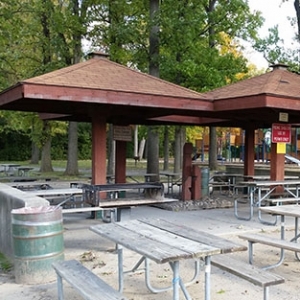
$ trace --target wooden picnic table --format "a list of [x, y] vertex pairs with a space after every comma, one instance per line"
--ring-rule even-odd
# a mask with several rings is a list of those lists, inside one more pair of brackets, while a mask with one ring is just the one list
[[80, 197], [81, 204], [83, 204], [83, 199], [82, 194], [83, 196], [83, 190], [80, 188], [65, 188], [63, 189], [54, 189], [36, 190], [32, 190], [26, 191], [26, 193], [32, 195], [41, 197], [45, 198], [50, 201], [52, 201], [55, 199], [61, 199], [61, 201], [58, 205], [64, 205], [67, 201], [71, 201], [74, 205], [77, 198], [75, 197]]
[[[205, 300], [210, 300], [210, 278], [211, 256], [229, 252], [242, 251], [246, 250], [246, 247], [228, 240], [184, 226], [180, 226], [165, 220], [153, 219], [142, 219], [140, 220], [132, 220], [106, 224], [101, 224], [89, 227], [93, 232], [114, 242], [117, 244], [118, 262], [119, 291], [123, 290], [123, 247], [140, 254], [142, 258], [132, 270], [136, 270], [141, 263], [145, 262], [145, 279], [147, 287], [153, 292], [158, 293], [169, 289], [173, 289], [173, 300], [179, 300], [179, 288], [181, 288], [186, 299], [191, 299], [180, 276], [179, 267], [180, 262], [187, 259], [195, 259], [198, 264], [196, 263], [194, 280], [198, 278], [199, 259], [203, 258], [205, 262]], [[171, 286], [161, 289], [153, 288], [149, 280], [149, 259], [159, 264], [169, 263], [173, 273], [173, 278]]]
[[0, 165], [3, 169], [3, 173], [4, 172], [6, 176], [9, 176], [9, 174], [14, 173], [17, 169], [17, 167], [20, 167], [20, 164], [8, 163], [6, 164], [0, 164]]
[[153, 193], [153, 197], [148, 197], [150, 198], [163, 199], [164, 195], [164, 187], [161, 183], [157, 182], [145, 182], [139, 183], [133, 182], [135, 183], [125, 183], [103, 184], [96, 185], [90, 184], [84, 184], [82, 185], [84, 200], [88, 203], [95, 206], [100, 206], [101, 202], [107, 199], [107, 194], [109, 199], [115, 199], [122, 198], [120, 195], [126, 191], [138, 191], [141, 195], [140, 191], [143, 190], [143, 198], [149, 194]]
[[180, 173], [176, 173], [169, 171], [161, 171], [160, 174], [162, 176], [166, 176], [167, 178], [167, 195], [169, 195], [173, 196], [173, 188], [176, 182], [181, 183], [181, 178], [182, 174]]
[[24, 177], [28, 177], [29, 175], [29, 171], [33, 170], [34, 168], [32, 167], [24, 166], [20, 166], [16, 168], [18, 172], [18, 176]]
[[62, 189], [51, 189], [39, 190], [27, 191], [27, 193], [32, 195], [39, 196], [47, 198], [47, 197], [56, 196], [67, 196], [78, 195], [82, 195], [82, 189], [80, 188], [64, 188]]
[[[273, 181], [269, 180], [261, 181], [246, 181], [238, 183], [242, 186], [246, 187], [248, 191], [248, 195], [249, 213], [246, 217], [239, 214], [238, 209], [238, 205], [239, 199], [238, 196], [235, 200], [234, 210], [235, 215], [238, 219], [247, 220], [251, 220], [254, 214], [254, 207], [260, 207], [263, 201], [267, 200], [274, 192], [278, 186], [281, 186], [285, 192], [293, 198], [298, 199], [299, 197], [300, 179], [296, 180], [283, 180]], [[278, 222], [276, 218], [273, 222], [263, 220], [259, 210], [258, 217], [263, 224], [274, 225]]]
[[[300, 206], [296, 204], [294, 205], [287, 205], [271, 206], [259, 207], [259, 211], [277, 216], [280, 216], [281, 220], [280, 238], [268, 237], [264, 234], [249, 234], [241, 235], [240, 237], [249, 241], [249, 261], [252, 265], [253, 261], [253, 243], [261, 243], [265, 245], [276, 247], [281, 249], [279, 258], [278, 262], [274, 264], [269, 266], [265, 266], [264, 269], [268, 269], [273, 268], [279, 266], [283, 263], [285, 256], [285, 250], [294, 251], [297, 259], [300, 260], [299, 254], [300, 250], [300, 246], [297, 242], [300, 237], [299, 230]], [[286, 217], [291, 217], [295, 219], [294, 226], [294, 237], [290, 240], [285, 240], [285, 225]]]
[[39, 190], [43, 190], [50, 189], [54, 188], [49, 184], [49, 181], [39, 181], [35, 180], [35, 181], [14, 182], [7, 182], [6, 184], [10, 186], [21, 190], [26, 191], [33, 190], [31, 191]]
[[155, 173], [143, 173], [135, 172], [131, 172], [126, 174], [126, 178], [128, 178], [132, 180], [137, 183], [141, 183], [142, 182], [138, 179], [136, 178], [140, 177], [144, 177], [144, 182], [151, 182], [151, 179], [157, 176], [157, 174]]

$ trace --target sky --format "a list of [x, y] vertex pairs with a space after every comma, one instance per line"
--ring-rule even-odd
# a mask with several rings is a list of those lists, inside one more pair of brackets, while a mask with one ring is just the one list
[[[296, 13], [293, 5], [294, 1], [290, 0], [284, 3], [281, 2], [284, 0], [248, 0], [249, 6], [252, 11], [261, 11], [263, 16], [265, 20], [264, 26], [259, 31], [260, 36], [264, 37], [268, 35], [268, 28], [273, 27], [278, 24], [279, 28], [279, 34], [282, 39], [284, 39], [286, 47], [290, 49], [289, 44], [293, 44], [292, 43], [294, 32], [287, 18], [288, 16], [295, 17]], [[248, 48], [245, 54], [249, 60], [260, 68], [268, 68], [268, 63], [264, 59], [262, 55], [254, 51], [253, 48]]]

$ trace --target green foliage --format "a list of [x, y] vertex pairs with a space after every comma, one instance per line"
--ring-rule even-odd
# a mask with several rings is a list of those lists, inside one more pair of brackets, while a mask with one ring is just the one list
[[0, 160], [4, 161], [21, 160], [19, 161], [29, 160], [31, 155], [31, 142], [27, 135], [14, 131], [9, 131], [8, 133], [4, 132], [0, 134]]
[[220, 51], [225, 42], [224, 37], [224, 33], [231, 39], [237, 39], [252, 40], [256, 37], [257, 29], [263, 24], [259, 14], [251, 14], [249, 8], [245, 2], [240, 0], [230, 1], [224, 1], [220, 0], [215, 2], [215, 6], [208, 6], [207, 1], [164, 1], [164, 5], [162, 5], [162, 12], [166, 17], [161, 20], [162, 27], [161, 36], [161, 54], [160, 69], [161, 77], [173, 82], [198, 91], [206, 91], [233, 82], [237, 80], [236, 75], [239, 73], [247, 73], [247, 62], [240, 52], [238, 56], [234, 50], [226, 52]]
[[91, 128], [91, 124], [89, 123], [79, 123], [78, 126], [78, 158], [81, 159], [90, 159], [92, 155], [91, 153], [92, 145]]
[[3, 272], [7, 272], [11, 270], [13, 266], [13, 265], [5, 256], [5, 255], [0, 252], [0, 270], [5, 271]]
[[286, 64], [290, 66], [291, 71], [299, 72], [299, 60], [298, 49], [292, 49], [286, 48], [284, 41], [279, 35], [278, 26], [268, 29], [269, 33], [266, 37], [257, 40], [253, 47], [258, 51], [261, 52], [270, 65], [278, 63]]
[[[91, 42], [91, 48], [110, 53], [110, 59], [147, 73], [149, 61], [149, 31], [152, 26], [149, 15], [149, 1], [141, 0], [130, 1], [124, 0], [84, 0], [80, 2], [76, 0], [53, 1], [47, 0], [22, 1], [18, 0], [3, 0], [1, 4], [0, 21], [0, 89], [4, 89], [21, 80], [60, 68], [78, 61], [77, 52], [82, 36]], [[276, 32], [272, 32], [274, 39], [263, 41], [258, 39], [257, 31], [264, 21], [259, 12], [251, 13], [247, 1], [241, 0], [218, 0], [214, 1], [200, 0], [160, 0], [160, 13], [156, 15], [153, 21], [159, 28], [160, 47], [159, 52], [160, 77], [167, 80], [198, 91], [205, 91], [228, 84], [240, 79], [237, 74], [248, 74], [247, 62], [239, 50], [239, 38], [256, 44], [258, 49], [265, 51], [278, 40]], [[12, 131], [12, 135], [18, 135], [33, 141], [41, 147], [48, 138], [52, 138], [52, 155], [56, 158], [65, 158], [67, 153], [66, 122], [41, 122], [35, 114], [24, 113], [0, 112], [0, 136], [5, 135]], [[91, 158], [91, 147], [90, 124], [82, 124], [78, 130], [78, 139], [79, 159]], [[147, 126], [141, 126], [139, 132], [139, 140], [147, 137]], [[169, 125], [170, 143], [174, 138], [174, 127]], [[163, 136], [163, 128], [158, 129], [162, 150]], [[197, 131], [188, 135], [188, 139], [193, 141], [197, 135]], [[127, 155], [131, 158], [132, 144], [128, 145]], [[278, 54], [278, 47], [270, 54], [271, 58]], [[228, 40], [237, 43], [228, 48]], [[14, 144], [7, 144], [8, 150]], [[30, 152], [21, 150], [22, 154]]]

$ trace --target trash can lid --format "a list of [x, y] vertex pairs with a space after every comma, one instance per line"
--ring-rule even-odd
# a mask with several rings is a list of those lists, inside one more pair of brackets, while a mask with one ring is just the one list
[[62, 209], [61, 207], [53, 206], [39, 206], [37, 207], [24, 207], [16, 209], [14, 209], [10, 212], [13, 214], [36, 214], [52, 212], [56, 210], [58, 210]]

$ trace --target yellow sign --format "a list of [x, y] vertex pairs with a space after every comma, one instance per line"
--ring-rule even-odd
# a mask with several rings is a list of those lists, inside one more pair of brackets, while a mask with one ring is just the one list
[[286, 152], [286, 143], [277, 143], [277, 154], [285, 154]]

